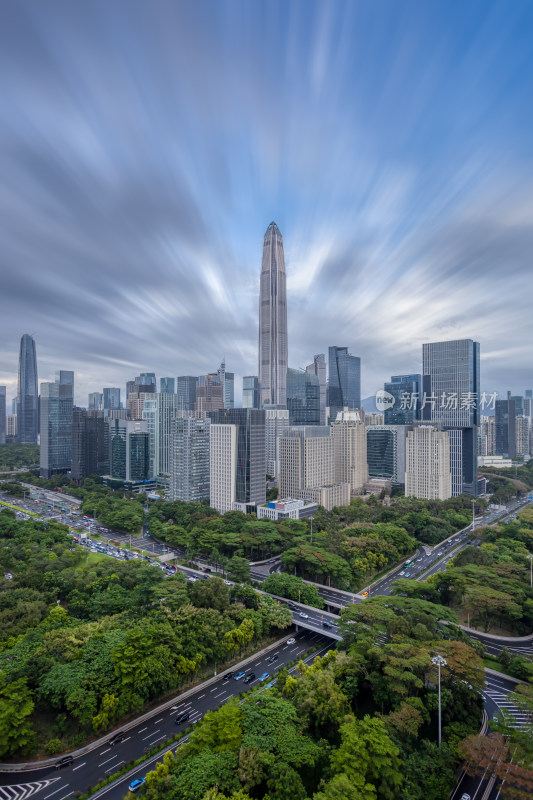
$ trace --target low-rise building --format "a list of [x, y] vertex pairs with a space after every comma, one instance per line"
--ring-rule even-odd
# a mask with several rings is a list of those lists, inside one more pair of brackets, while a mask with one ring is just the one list
[[267, 518], [276, 521], [282, 519], [300, 519], [312, 516], [318, 509], [318, 503], [307, 503], [301, 499], [286, 498], [286, 499], [269, 502], [266, 505], [257, 507], [257, 519]]

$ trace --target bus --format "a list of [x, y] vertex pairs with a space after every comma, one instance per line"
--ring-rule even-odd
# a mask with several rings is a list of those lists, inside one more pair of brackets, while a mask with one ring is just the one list
[[404, 568], [408, 568], [409, 567], [414, 563], [413, 560], [414, 559], [411, 559], [404, 563]]

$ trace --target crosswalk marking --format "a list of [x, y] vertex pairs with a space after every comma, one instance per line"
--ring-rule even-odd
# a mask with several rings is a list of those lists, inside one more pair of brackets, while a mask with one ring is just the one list
[[61, 778], [58, 777], [56, 778], [29, 783], [0, 786], [0, 800], [26, 800], [46, 788], [53, 784]]

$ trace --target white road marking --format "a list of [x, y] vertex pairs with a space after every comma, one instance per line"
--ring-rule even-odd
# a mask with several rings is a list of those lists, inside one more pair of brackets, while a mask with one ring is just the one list
[[159, 719], [155, 721], [154, 720], [154, 724], [157, 724], [161, 722], [162, 720], [163, 722], [163, 718], [161, 718]]
[[82, 762], [84, 763], [77, 765], [79, 766], [74, 767], [72, 771], [75, 771], [82, 767], [86, 764], [86, 762]]
[[122, 764], [125, 763], [123, 760], [121, 761], [109, 768], [105, 771], [106, 773], [116, 769]]
[[119, 756], [114, 756], [97, 765], [99, 767], [100, 767], [113, 760]]
[[218, 699], [216, 698], [221, 697], [225, 695], [226, 693], [225, 691], [219, 694], [214, 696], [214, 699]]
[[158, 729], [158, 730], [154, 732], [146, 737], [143, 737], [142, 741], [144, 741], [148, 739], [153, 737], [156, 733], [158, 733], [160, 729]]
[[[136, 732], [138, 733], [143, 732], [148, 729], [147, 728], [146, 726], [145, 728], [141, 729], [138, 731]], [[105, 752], [107, 752], [106, 750]]]

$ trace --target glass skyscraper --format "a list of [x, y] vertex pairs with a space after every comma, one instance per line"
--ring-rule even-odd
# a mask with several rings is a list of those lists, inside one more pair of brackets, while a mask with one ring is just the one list
[[243, 376], [242, 395], [242, 404], [243, 408], [259, 408], [260, 401], [259, 398], [259, 391], [258, 376]]
[[315, 355], [311, 364], [305, 368], [308, 373], [316, 375], [318, 378], [320, 390], [320, 425], [324, 425], [327, 424], [326, 416], [327, 394], [327, 368], [324, 353]]
[[120, 409], [120, 388], [116, 387], [103, 387], [103, 410]]
[[320, 425], [320, 383], [317, 375], [306, 371], [289, 368], [287, 372], [287, 397], [286, 401], [289, 412], [290, 426], [311, 425]]
[[172, 377], [161, 377], [160, 382], [160, 392], [162, 393], [175, 394], [175, 379]]
[[36, 444], [39, 426], [39, 418], [38, 413], [39, 405], [38, 382], [35, 341], [29, 334], [23, 334], [20, 344], [17, 401], [18, 442], [23, 443], [29, 443]]
[[173, 419], [170, 449], [170, 492], [171, 500], [179, 500], [185, 502], [198, 502], [204, 500], [209, 500], [210, 492], [210, 420], [205, 418], [196, 419], [191, 417]]
[[337, 412], [347, 408], [351, 410], [361, 408], [361, 358], [349, 354], [347, 347], [330, 346], [328, 350], [329, 373], [328, 390], [328, 405], [330, 409], [330, 420], [336, 419]]
[[386, 408], [384, 412], [384, 421], [386, 425], [402, 424], [411, 424], [416, 420], [420, 420], [420, 415], [422, 378], [420, 374], [403, 375], [391, 376], [391, 381], [384, 384], [384, 390], [393, 396], [395, 399], [394, 405], [390, 408]]
[[73, 383], [55, 383], [41, 383], [40, 414], [40, 477], [47, 479], [58, 473], [65, 473], [71, 469], [72, 451], [73, 397]]
[[272, 222], [268, 227], [264, 237], [260, 282], [259, 313], [259, 368], [258, 372], [261, 408], [265, 405], [286, 405], [286, 378], [288, 362], [286, 284], [283, 238], [276, 224]]
[[266, 459], [265, 436], [265, 411], [252, 409], [221, 409], [217, 411], [209, 412], [208, 416], [213, 424], [237, 426], [237, 441], [235, 487], [235, 501], [239, 503], [264, 504], [266, 500]]
[[196, 395], [196, 390], [198, 382], [198, 376], [178, 376], [177, 381], [177, 385], [178, 407], [180, 411], [195, 411]]
[[4, 444], [6, 440], [6, 386], [0, 386], [0, 444]]
[[480, 419], [479, 409], [480, 393], [480, 344], [469, 339], [423, 344], [423, 406], [425, 395], [426, 402], [421, 414], [424, 420], [439, 421], [450, 436], [450, 455], [452, 478], [452, 495], [457, 496], [463, 493], [477, 495], [477, 429]]

